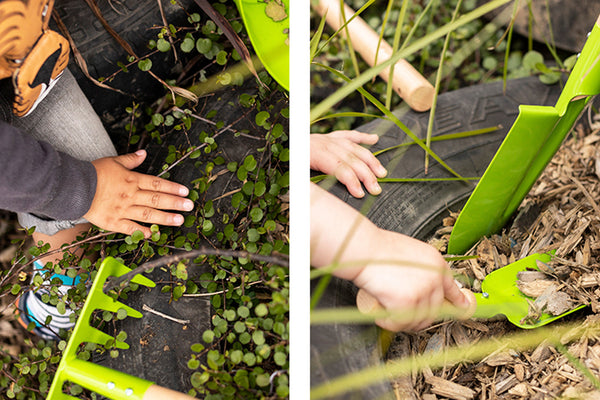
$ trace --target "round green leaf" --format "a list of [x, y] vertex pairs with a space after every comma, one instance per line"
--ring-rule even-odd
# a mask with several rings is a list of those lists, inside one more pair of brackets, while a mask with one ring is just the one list
[[262, 209], [255, 207], [250, 212], [250, 216], [253, 222], [257, 223], [258, 222], [261, 220], [262, 220], [264, 214]]
[[143, 59], [138, 62], [138, 68], [143, 71], [149, 71], [152, 67], [152, 61], [149, 59]]
[[262, 331], [257, 331], [254, 331], [252, 335], [253, 342], [257, 345], [261, 345], [265, 343], [264, 332]]
[[245, 323], [241, 322], [242, 321], [237, 321], [234, 325], [234, 330], [238, 333], [240, 333], [245, 332], [246, 328], [246, 327]]
[[249, 316], [250, 312], [249, 308], [245, 306], [239, 306], [237, 310], [238, 315], [242, 318], [246, 318]]
[[257, 125], [262, 126], [264, 125], [267, 120], [270, 116], [270, 114], [266, 111], [260, 111], [255, 117], [255, 121]]
[[127, 316], [127, 311], [125, 309], [121, 308], [117, 310], [117, 318], [118, 320], [122, 320], [126, 318]]
[[202, 336], [204, 342], [209, 343], [210, 343], [213, 341], [214, 337], [214, 332], [210, 330], [205, 330]]
[[163, 38], [159, 38], [157, 42], [156, 43], [157, 49], [162, 52], [166, 52], [170, 50], [171, 47], [169, 42]]
[[264, 373], [265, 374], [261, 374], [256, 377], [256, 384], [259, 386], [263, 387], [268, 386], [270, 382], [268, 374]]
[[287, 356], [285, 353], [281, 352], [276, 352], [274, 355], [274, 360], [276, 364], [280, 366], [284, 366], [287, 362]]
[[537, 64], [543, 64], [544, 60], [542, 54], [536, 51], [531, 50], [523, 56], [522, 63], [524, 67], [531, 71], [536, 70], [537, 68]]
[[233, 350], [230, 354], [229, 359], [235, 364], [239, 364], [243, 359], [243, 352], [240, 350]]
[[181, 50], [186, 53], [187, 53], [191, 52], [194, 48], [195, 45], [193, 37], [187, 36], [182, 42], [180, 46]]
[[256, 306], [254, 311], [257, 316], [262, 317], [266, 316], [268, 313], [268, 309], [266, 305], [261, 303]]
[[244, 354], [243, 358], [244, 364], [245, 362], [248, 366], [252, 366], [255, 365], [256, 361], [256, 356], [252, 353], [246, 353], [247, 354]]
[[200, 361], [194, 358], [188, 361], [187, 365], [189, 369], [193, 370], [197, 369], [200, 365]]

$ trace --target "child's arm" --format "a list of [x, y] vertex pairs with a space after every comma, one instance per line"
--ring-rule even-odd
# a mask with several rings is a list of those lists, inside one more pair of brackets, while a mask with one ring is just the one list
[[382, 192], [376, 178], [386, 177], [387, 171], [375, 156], [361, 144], [371, 145], [377, 142], [378, 138], [377, 134], [368, 134], [355, 131], [335, 131], [328, 134], [310, 134], [310, 165], [311, 169], [317, 170], [329, 175], [333, 175], [348, 188], [349, 192], [355, 197], [363, 197], [365, 193], [362, 188], [361, 181], [371, 194], [376, 195]]
[[408, 321], [395, 321], [388, 319], [377, 321], [378, 326], [390, 330], [418, 330], [430, 325], [438, 315], [444, 299], [460, 308], [468, 308], [470, 304], [454, 281], [447, 264], [439, 252], [433, 247], [423, 242], [404, 235], [379, 228], [353, 208], [316, 185], [311, 183], [311, 265], [315, 267], [325, 267], [336, 261], [340, 263], [356, 263], [352, 266], [336, 270], [333, 274], [339, 277], [353, 281], [357, 286], [364, 289], [376, 298], [378, 302], [388, 309], [406, 310], [411, 313]]
[[82, 161], [55, 150], [47, 143], [36, 140], [10, 125], [0, 122], [0, 198], [0, 208], [17, 212], [27, 212], [59, 220], [76, 220], [82, 217], [103, 229], [128, 234], [139, 229], [149, 238], [150, 229], [133, 221], [153, 224], [179, 226], [184, 222], [182, 214], [167, 212], [162, 210], [191, 211], [194, 202], [185, 198], [189, 192], [185, 186], [156, 177], [131, 171], [142, 163], [146, 156], [145, 151], [114, 157], [103, 158], [92, 162]]

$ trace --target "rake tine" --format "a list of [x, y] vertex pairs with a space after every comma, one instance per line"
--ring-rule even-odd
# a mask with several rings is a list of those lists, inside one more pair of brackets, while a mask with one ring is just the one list
[[[104, 345], [110, 340], [115, 340], [115, 346], [120, 349], [129, 349], [129, 344], [122, 342], [117, 342], [114, 337], [95, 328], [89, 326], [84, 330], [85, 336], [78, 339], [79, 344], [86, 342], [99, 344]], [[77, 345], [73, 348], [76, 349]]]
[[120, 309], [124, 309], [127, 313], [127, 317], [141, 318], [142, 314], [138, 311], [118, 301], [114, 300], [108, 296], [102, 294], [105, 300], [109, 301], [104, 301], [100, 310], [104, 310], [116, 313]]

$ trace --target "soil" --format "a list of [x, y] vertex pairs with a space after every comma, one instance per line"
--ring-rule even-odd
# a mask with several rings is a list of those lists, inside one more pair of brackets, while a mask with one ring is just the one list
[[[555, 156], [522, 204], [510, 226], [500, 234], [483, 240], [472, 249], [477, 258], [455, 262], [452, 266], [458, 280], [475, 292], [481, 291], [481, 280], [492, 271], [531, 254], [557, 250], [550, 263], [538, 263], [538, 271], [529, 271], [519, 276], [520, 286], [531, 295], [530, 314], [539, 311], [559, 314], [580, 304], [588, 306], [553, 323], [552, 328], [556, 329], [569, 323], [578, 328], [563, 336], [560, 341], [576, 361], [570, 360], [560, 348], [545, 341], [529, 349], [511, 349], [502, 343], [503, 336], [524, 332], [501, 317], [488, 320], [445, 321], [417, 334], [399, 334], [394, 337], [387, 354], [388, 362], [409, 356], [461, 345], [474, 345], [489, 338], [497, 339], [499, 349], [478, 362], [462, 362], [436, 370], [426, 369], [392, 381], [397, 399], [546, 399], [557, 398], [600, 399], [600, 391], [585, 374], [590, 372], [594, 376], [600, 375], [600, 340], [596, 333], [600, 323], [600, 244], [600, 122], [587, 112]], [[453, 221], [452, 217], [446, 219], [431, 242], [444, 253]], [[576, 366], [578, 360], [585, 368]]]

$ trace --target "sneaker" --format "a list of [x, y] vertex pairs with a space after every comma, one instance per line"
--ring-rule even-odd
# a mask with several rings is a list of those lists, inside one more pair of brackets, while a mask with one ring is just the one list
[[[50, 292], [43, 288], [35, 292], [29, 291], [22, 294], [16, 301], [17, 315], [18, 322], [26, 329], [40, 337], [46, 340], [52, 340], [56, 341], [61, 340], [59, 333], [62, 330], [68, 330], [74, 326], [74, 322], [70, 322], [70, 315], [74, 312], [68, 308], [64, 314], [60, 314], [56, 307], [42, 301], [42, 295]], [[64, 296], [70, 288], [78, 284], [80, 280], [80, 277], [71, 278], [65, 275], [57, 274], [53, 274], [49, 279], [59, 278], [64, 284], [57, 289]], [[43, 266], [40, 262], [36, 261], [34, 264], [34, 276], [41, 273]], [[46, 324], [47, 316], [52, 316], [50, 323]], [[33, 329], [28, 329], [32, 322], [35, 323]]]

